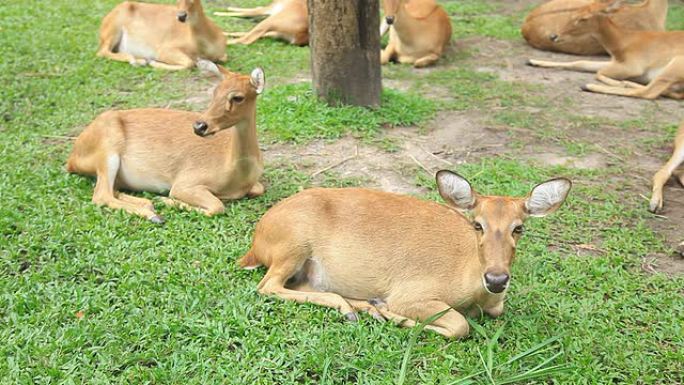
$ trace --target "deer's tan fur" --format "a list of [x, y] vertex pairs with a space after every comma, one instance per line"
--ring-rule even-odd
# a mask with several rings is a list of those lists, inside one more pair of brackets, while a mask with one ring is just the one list
[[[356, 320], [356, 310], [367, 311], [377, 318], [386, 318], [406, 326], [413, 326], [416, 320], [424, 320], [436, 313], [452, 308], [446, 314], [427, 327], [449, 337], [462, 337], [468, 334], [468, 324], [462, 314], [483, 311], [493, 316], [501, 315], [516, 243], [522, 231], [522, 224], [528, 216], [543, 216], [557, 209], [566, 197], [571, 185], [567, 179], [555, 179], [535, 187], [527, 199], [478, 195], [464, 178], [447, 171], [439, 171], [437, 178], [441, 195], [450, 203], [451, 207], [406, 196], [359, 188], [305, 190], [281, 202], [267, 212], [256, 226], [252, 247], [240, 261], [241, 267], [252, 268], [263, 265], [269, 269], [258, 287], [260, 293], [275, 295], [284, 299], [313, 303], [338, 309], [351, 320]], [[494, 285], [488, 280], [487, 275], [506, 278]], [[472, 220], [460, 213], [456, 208], [470, 211]]]
[[100, 42], [97, 55], [115, 60], [128, 62], [134, 65], [146, 65], [169, 70], [179, 70], [193, 67], [200, 58], [219, 63], [228, 59], [225, 51], [226, 39], [222, 32], [204, 13], [200, 0], [179, 0], [176, 6], [160, 4], [141, 3], [127, 1], [118, 5], [103, 19], [100, 29]]
[[228, 8], [228, 12], [215, 12], [214, 14], [220, 16], [247, 17], [266, 17], [263, 21], [259, 22], [253, 29], [245, 33], [237, 32], [227, 34], [236, 38], [228, 41], [228, 44], [250, 44], [263, 37], [271, 37], [283, 40], [295, 45], [307, 45], [309, 41], [308, 21], [308, 17], [306, 0], [277, 0], [266, 6], [251, 8]]
[[381, 35], [389, 29], [390, 37], [387, 45], [381, 54], [381, 63], [385, 64], [391, 61], [396, 61], [400, 63], [409, 63], [417, 67], [425, 67], [433, 64], [441, 57], [451, 38], [452, 30], [451, 22], [446, 11], [433, 0], [383, 0], [383, 8], [385, 16], [381, 29]]
[[[655, 213], [663, 208], [664, 201], [663, 196], [663, 188], [670, 177], [684, 162], [684, 124], [683, 122], [677, 133], [674, 144], [675, 145], [673, 153], [669, 161], [653, 176], [653, 191], [649, 209], [650, 211]], [[684, 170], [676, 176], [683, 186], [684, 184]]]
[[580, 15], [575, 19], [573, 28], [561, 33], [559, 39], [586, 31], [597, 31], [591, 33], [611, 55], [611, 61], [578, 61], [565, 63], [536, 60], [530, 60], [529, 64], [540, 67], [557, 68], [589, 72], [596, 72], [596, 79], [605, 84], [588, 84], [582, 88], [586, 91], [650, 99], [655, 99], [662, 95], [678, 99], [684, 99], [684, 31], [655, 32], [651, 31], [633, 31], [622, 29], [612, 21], [611, 15], [621, 4], [620, 0], [607, 4], [602, 4]]
[[[606, 50], [592, 35], [594, 31], [582, 29], [581, 33], [571, 35], [561, 40], [557, 40], [563, 30], [573, 29], [576, 17], [596, 7], [597, 2], [593, 0], [552, 0], [542, 4], [533, 10], [527, 17], [521, 29], [523, 36], [531, 46], [539, 49], [581, 55], [594, 55], [605, 54]], [[631, 5], [625, 5], [616, 10], [612, 18], [615, 24], [626, 30], [664, 31], [668, 8], [668, 0], [646, 0], [639, 4]]]
[[[97, 178], [93, 199], [94, 203], [128, 211], [156, 222], [162, 222], [150, 201], [118, 192], [119, 189], [160, 193], [168, 191], [171, 199], [164, 202], [196, 208], [209, 216], [225, 211], [222, 201], [263, 194], [264, 188], [259, 182], [263, 167], [256, 131], [256, 98], [263, 86], [263, 71], [256, 69], [251, 77], [230, 73], [220, 68], [224, 78], [215, 90], [213, 99], [208, 109], [203, 113], [162, 109], [147, 109], [108, 111], [97, 117], [78, 137], [67, 163], [67, 172], [93, 176]], [[213, 63], [204, 62], [211, 70], [220, 71]]]

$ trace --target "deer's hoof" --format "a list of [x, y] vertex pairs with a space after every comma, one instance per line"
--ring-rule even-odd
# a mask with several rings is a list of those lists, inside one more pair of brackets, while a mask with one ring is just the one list
[[163, 218], [162, 217], [158, 215], [154, 215], [153, 217], [149, 218], [150, 221], [155, 224], [162, 224], [165, 222]]
[[386, 318], [379, 313], [374, 311], [372, 311], [368, 313], [376, 320], [380, 322], [386, 322]]
[[358, 314], [354, 312], [350, 312], [345, 314], [345, 319], [350, 322], [357, 322], [359, 319]]
[[649, 212], [656, 214], [657, 212], [661, 210], [662, 207], [660, 203], [656, 199], [655, 201], [651, 201], [649, 205]]

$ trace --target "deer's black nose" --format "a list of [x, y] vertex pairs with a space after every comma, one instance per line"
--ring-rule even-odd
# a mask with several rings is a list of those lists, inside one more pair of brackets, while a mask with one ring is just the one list
[[509, 275], [505, 273], [485, 273], [484, 277], [487, 288], [490, 292], [494, 293], [498, 293], [502, 292], [506, 289], [509, 279]]
[[386, 21], [388, 25], [392, 25], [394, 23], [395, 19], [395, 17], [393, 16], [387, 16], [386, 19]]
[[196, 135], [200, 136], [204, 136], [206, 133], [208, 129], [208, 125], [206, 122], [202, 121], [197, 121], [193, 124], [193, 128]]
[[188, 15], [187, 12], [183, 11], [179, 11], [177, 14], [177, 17], [178, 21], [183, 22], [185, 22], [187, 18]]

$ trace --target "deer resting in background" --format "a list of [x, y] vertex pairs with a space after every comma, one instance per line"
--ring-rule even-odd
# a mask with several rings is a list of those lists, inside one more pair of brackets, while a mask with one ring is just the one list
[[151, 201], [119, 192], [120, 189], [160, 193], [169, 192], [170, 199], [163, 200], [168, 204], [195, 208], [209, 216], [224, 212], [223, 200], [230, 200], [261, 195], [265, 188], [258, 182], [264, 168], [257, 139], [256, 122], [256, 98], [264, 89], [264, 72], [258, 68], [249, 76], [232, 73], [207, 61], [200, 61], [200, 66], [222, 77], [222, 81], [216, 88], [209, 108], [203, 113], [151, 108], [105, 112], [96, 118], [78, 137], [66, 166], [68, 172], [97, 177], [92, 201], [98, 205], [104, 205], [142, 216], [156, 223], [162, 222]]
[[529, 60], [530, 65], [549, 68], [557, 68], [588, 72], [596, 72], [596, 79], [605, 84], [589, 84], [581, 88], [586, 91], [649, 99], [654, 99], [663, 96], [684, 100], [684, 31], [653, 32], [649, 31], [631, 31], [622, 29], [612, 21], [611, 16], [622, 5], [622, 1], [614, 1], [606, 4], [598, 3], [591, 9], [577, 16], [573, 23], [574, 27], [562, 32], [557, 39], [561, 41], [566, 38], [589, 31], [596, 31], [591, 33], [611, 55], [611, 61], [578, 61], [565, 63], [537, 60]]
[[97, 55], [119, 61], [129, 62], [133, 65], [145, 65], [170, 70], [179, 70], [194, 67], [199, 58], [215, 62], [223, 62], [228, 59], [225, 51], [226, 39], [222, 32], [204, 13], [200, 0], [178, 0], [177, 6], [158, 4], [131, 2], [127, 1], [118, 5], [103, 19], [100, 29], [100, 41]]
[[417, 68], [432, 65], [441, 57], [451, 38], [452, 30], [451, 22], [446, 11], [433, 0], [383, 0], [383, 10], [385, 15], [380, 32], [383, 36], [389, 28], [390, 35], [388, 43], [381, 53], [381, 63], [385, 64], [391, 61], [413, 64]]
[[[385, 192], [356, 188], [306, 190], [284, 200], [269, 210], [257, 224], [251, 249], [240, 259], [239, 264], [245, 268], [267, 267], [268, 271], [257, 287], [260, 293], [304, 303], [312, 303], [337, 309], [350, 320], [357, 320], [357, 310], [368, 312], [376, 318], [392, 320], [404, 326], [414, 326], [416, 320], [423, 321], [437, 313], [449, 309], [444, 315], [426, 327], [448, 337], [463, 337], [468, 334], [469, 326], [463, 314], [479, 314], [480, 309], [492, 316], [501, 315], [504, 309], [504, 296], [509, 285], [510, 267], [514, 258], [516, 243], [523, 232], [523, 223], [529, 216], [544, 216], [559, 208], [569, 193], [571, 182], [566, 179], [554, 179], [538, 185], [524, 198], [477, 195], [465, 178], [444, 169], [436, 177], [440, 193], [450, 206]], [[469, 219], [458, 210], [470, 211]]]
[[251, 31], [245, 33], [239, 32], [228, 33], [229, 36], [237, 38], [228, 41], [228, 44], [250, 44], [263, 37], [271, 37], [287, 41], [291, 44], [302, 46], [307, 45], [309, 41], [309, 33], [308, 29], [309, 25], [306, 0], [277, 0], [267, 6], [252, 8], [228, 8], [228, 12], [215, 12], [214, 15], [221, 16], [246, 17], [261, 17], [266, 16], [266, 18], [255, 26]]
[[[653, 177], [653, 188], [652, 197], [650, 203], [649, 211], [655, 213], [659, 211], [663, 208], [664, 201], [663, 196], [663, 188], [672, 174], [676, 171], [678, 167], [684, 163], [684, 123], [682, 123], [676, 135], [674, 151], [670, 159]], [[677, 178], [684, 187], [684, 170], [680, 173], [678, 173]], [[684, 246], [683, 242], [681, 246]]]
[[[521, 30], [523, 36], [530, 45], [539, 49], [581, 55], [595, 55], [606, 54], [606, 49], [591, 35], [597, 31], [587, 30], [583, 28], [581, 33], [569, 35], [565, 33], [564, 39], [558, 39], [562, 31], [573, 28], [575, 18], [579, 15], [588, 11], [598, 3], [593, 0], [551, 0], [535, 8], [526, 18]], [[620, 28], [628, 30], [664, 31], [668, 8], [668, 0], [646, 0], [639, 4], [631, 5], [626, 4], [615, 11], [612, 19]]]

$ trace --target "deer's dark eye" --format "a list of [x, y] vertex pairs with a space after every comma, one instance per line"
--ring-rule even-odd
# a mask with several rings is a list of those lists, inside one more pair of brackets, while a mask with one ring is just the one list
[[237, 96], [233, 96], [231, 99], [232, 102], [237, 104], [242, 103], [245, 99], [245, 97], [240, 95], [235, 95]]
[[524, 227], [523, 225], [519, 225], [514, 228], [513, 233], [518, 234], [522, 234], [524, 231]]
[[476, 231], [481, 232], [483, 231], [483, 227], [482, 224], [476, 221], [474, 223], [473, 221], [473, 226]]

